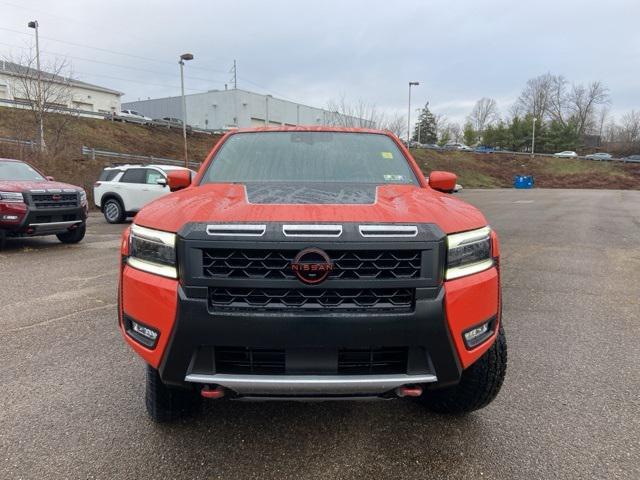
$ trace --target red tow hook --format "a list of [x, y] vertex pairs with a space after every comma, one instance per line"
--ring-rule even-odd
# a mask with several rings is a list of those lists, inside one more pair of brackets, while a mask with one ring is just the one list
[[423, 391], [423, 387], [415, 385], [417, 386], [401, 386], [396, 389], [396, 394], [400, 397], [418, 397], [422, 395]]
[[219, 386], [212, 388], [209, 386], [204, 386], [200, 392], [202, 397], [209, 399], [217, 399], [221, 398], [225, 396], [225, 390], [223, 387]]

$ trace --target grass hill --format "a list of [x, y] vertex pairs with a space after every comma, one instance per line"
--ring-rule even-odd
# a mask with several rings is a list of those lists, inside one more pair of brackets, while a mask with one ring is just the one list
[[506, 153], [480, 154], [469, 152], [438, 151], [421, 149], [415, 149], [412, 153], [426, 175], [433, 170], [446, 170], [457, 174], [462, 185], [466, 188], [487, 188], [512, 187], [514, 175], [534, 175], [535, 187], [546, 188], [588, 188], [611, 189], [640, 189], [640, 164], [624, 164], [620, 162], [606, 162], [548, 157], [536, 157], [532, 159], [527, 155], [517, 155]]

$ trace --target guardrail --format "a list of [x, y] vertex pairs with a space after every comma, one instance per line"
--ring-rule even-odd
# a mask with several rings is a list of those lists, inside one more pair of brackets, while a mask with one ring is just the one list
[[[112, 163], [136, 163], [159, 164], [178, 166], [184, 166], [184, 160], [171, 159], [160, 157], [121, 153], [96, 149], [83, 146], [82, 149], [82, 155], [96, 161], [97, 157], [116, 159], [117, 161]], [[189, 161], [189, 167], [199, 168], [202, 162]]]
[[32, 149], [36, 149], [39, 144], [38, 142], [31, 140], [23, 140], [5, 137], [0, 137], [0, 143], [7, 143], [17, 145], [24, 145], [29, 147]]
[[[542, 157], [562, 159], [565, 158], [592, 161], [602, 161], [607, 162], [609, 161], [627, 163], [640, 163], [640, 160], [625, 158], [617, 158], [613, 157], [608, 159], [604, 158], [587, 158], [587, 156], [565, 157], [560, 157], [553, 154], [545, 153], [534, 153], [533, 157]], [[410, 147], [413, 149], [418, 149], [431, 150], [439, 152], [460, 152], [484, 154], [490, 153], [501, 154], [507, 154], [532, 157], [531, 152], [518, 152], [506, 150], [495, 150], [491, 152], [477, 152], [473, 150], [462, 150], [442, 148], [424, 147]]]

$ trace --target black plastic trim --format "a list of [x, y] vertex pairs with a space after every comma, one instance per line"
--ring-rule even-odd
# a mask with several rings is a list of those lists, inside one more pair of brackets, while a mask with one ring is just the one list
[[185, 385], [185, 377], [193, 366], [195, 355], [204, 347], [219, 345], [242, 345], [257, 348], [360, 348], [394, 346], [404, 346], [425, 352], [428, 357], [424, 362], [414, 358], [409, 360], [409, 369], [423, 369], [426, 364], [438, 377], [437, 386], [451, 385], [459, 381], [462, 369], [448, 327], [444, 310], [444, 289], [440, 287], [434, 288], [420, 288], [416, 290], [416, 307], [414, 312], [356, 313], [345, 314], [324, 312], [295, 313], [243, 312], [209, 312], [206, 298], [189, 298], [183, 288], [179, 287], [178, 307], [174, 324], [159, 370], [162, 380], [168, 384]]

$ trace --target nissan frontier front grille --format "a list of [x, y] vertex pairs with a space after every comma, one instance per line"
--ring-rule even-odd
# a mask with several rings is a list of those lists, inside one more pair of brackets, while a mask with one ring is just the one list
[[78, 207], [78, 197], [77, 193], [64, 193], [60, 194], [50, 193], [31, 193], [31, 202], [36, 209], [44, 209], [69, 208]]
[[210, 287], [208, 295], [209, 307], [214, 310], [237, 309], [293, 310], [291, 309], [322, 310], [333, 309], [343, 311], [411, 310], [414, 304], [415, 289], [405, 288], [344, 289], [300, 288], [268, 288]]
[[[264, 279], [296, 279], [291, 264], [299, 250], [217, 249], [208, 248], [201, 251], [204, 277], [217, 278]], [[362, 280], [415, 279], [420, 277], [421, 261], [421, 250], [411, 250], [379, 251], [373, 250], [349, 251], [326, 251], [333, 264], [333, 268], [327, 279]]]

